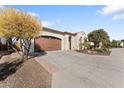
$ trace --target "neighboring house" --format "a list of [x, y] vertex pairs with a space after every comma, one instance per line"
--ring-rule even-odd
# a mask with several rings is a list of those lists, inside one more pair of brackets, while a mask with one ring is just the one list
[[101, 41], [99, 44], [99, 48], [98, 46], [99, 49], [102, 48], [103, 44]]
[[94, 46], [94, 42], [90, 42], [90, 46]]
[[120, 43], [120, 47], [124, 48], [122, 47], [124, 47], [124, 42], [122, 40]]
[[[31, 52], [45, 51], [49, 51], [62, 50], [78, 50], [79, 48], [80, 38], [82, 39], [81, 41], [83, 44], [84, 40], [85, 36], [86, 38], [86, 34], [84, 32], [72, 33], [68, 32], [64, 32], [56, 30], [49, 28], [44, 27], [43, 30], [39, 35], [40, 36], [32, 40], [31, 49], [30, 48]], [[4, 42], [5, 44], [5, 41]]]
[[7, 48], [6, 43], [6, 39], [2, 38], [0, 38], [0, 51], [6, 50]]

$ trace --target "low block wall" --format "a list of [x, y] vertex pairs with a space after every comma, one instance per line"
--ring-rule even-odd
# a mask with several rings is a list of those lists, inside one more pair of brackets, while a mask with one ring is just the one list
[[44, 59], [41, 57], [36, 57], [35, 60], [36, 61], [40, 64], [41, 64], [41, 66], [45, 69], [47, 69], [45, 70], [49, 72], [48, 73], [52, 75], [53, 73], [59, 70], [58, 68], [50, 63], [45, 59]]
[[53, 74], [59, 70], [57, 67], [51, 64], [46, 60], [41, 57], [36, 57], [35, 60], [37, 62], [40, 64], [42, 69], [43, 69], [42, 80], [44, 84], [47, 84], [44, 86], [52, 87], [52, 80]]

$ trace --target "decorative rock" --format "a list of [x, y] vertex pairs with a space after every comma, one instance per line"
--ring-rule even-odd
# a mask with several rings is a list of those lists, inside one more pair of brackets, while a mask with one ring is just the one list
[[20, 55], [17, 53], [12, 53], [11, 56], [11, 58], [20, 58]]
[[2, 58], [0, 60], [0, 64], [6, 63], [7, 59], [11, 56], [7, 55], [6, 56], [2, 56]]

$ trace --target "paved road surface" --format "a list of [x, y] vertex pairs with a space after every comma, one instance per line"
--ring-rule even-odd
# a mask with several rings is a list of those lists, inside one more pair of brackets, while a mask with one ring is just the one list
[[60, 70], [53, 75], [53, 78], [52, 87], [65, 87], [63, 88], [70, 87], [90, 87], [88, 88], [97, 87], [124, 87], [124, 49], [113, 49], [111, 54], [110, 56], [106, 56], [90, 55], [78, 53], [73, 51], [63, 52], [60, 51], [56, 52], [50, 52], [44, 56], [43, 57], [48, 59], [48, 61], [58, 67]]

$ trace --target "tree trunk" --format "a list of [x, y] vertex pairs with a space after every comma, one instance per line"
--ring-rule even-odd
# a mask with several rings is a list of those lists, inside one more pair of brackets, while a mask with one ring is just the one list
[[28, 50], [26, 48], [25, 53], [25, 59], [28, 60]]
[[24, 55], [25, 53], [25, 59], [28, 60], [30, 49], [31, 43], [31, 39], [29, 38], [30, 39], [25, 39], [23, 43], [24, 43], [24, 53], [25, 51]]
[[24, 61], [24, 53], [22, 51], [21, 60]]

